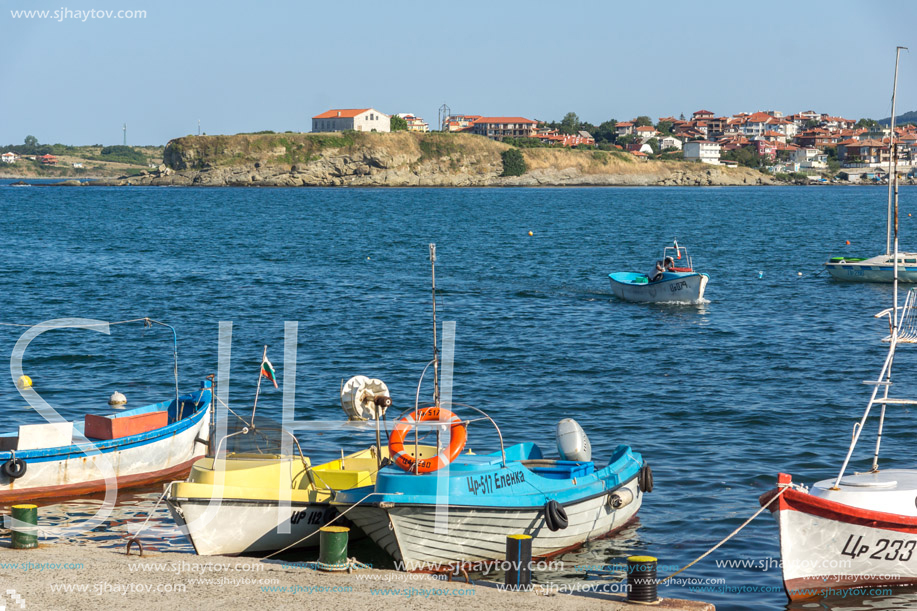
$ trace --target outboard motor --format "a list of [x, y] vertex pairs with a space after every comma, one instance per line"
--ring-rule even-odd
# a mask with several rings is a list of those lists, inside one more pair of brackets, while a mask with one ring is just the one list
[[592, 460], [591, 447], [589, 440], [581, 426], [574, 419], [569, 418], [561, 420], [557, 425], [556, 432], [557, 449], [562, 460], [584, 462], [588, 462]]

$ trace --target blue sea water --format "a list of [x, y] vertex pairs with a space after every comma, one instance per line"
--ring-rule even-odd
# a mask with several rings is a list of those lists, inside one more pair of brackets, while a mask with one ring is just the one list
[[[757, 497], [773, 486], [781, 470], [806, 483], [835, 475], [870, 389], [860, 383], [877, 375], [883, 355], [883, 324], [871, 315], [891, 305], [891, 286], [843, 284], [830, 280], [819, 265], [833, 254], [871, 256], [884, 250], [886, 198], [882, 188], [376, 189], [0, 188], [3, 225], [0, 322], [33, 323], [69, 316], [115, 321], [147, 316], [173, 324], [178, 330], [181, 386], [188, 391], [217, 366], [218, 322], [233, 321], [231, 406], [250, 406], [263, 344], [282, 381], [284, 321], [299, 321], [296, 416], [303, 420], [338, 418], [340, 381], [358, 373], [386, 380], [398, 411], [412, 405], [419, 373], [432, 356], [428, 243], [436, 242], [439, 319], [456, 321], [454, 399], [484, 409], [495, 418], [508, 442], [534, 441], [553, 452], [555, 422], [574, 416], [589, 434], [597, 460], [606, 459], [620, 442], [634, 446], [653, 466], [656, 484], [632, 529], [565, 557], [570, 564], [614, 565], [633, 553], [654, 554], [664, 566], [682, 566], [713, 546], [758, 509]], [[85, 330], [52, 330], [33, 340], [23, 362], [39, 393], [67, 417], [80, 418], [89, 410], [106, 410], [109, 394], [120, 389], [133, 407], [171, 396], [171, 335], [132, 324], [112, 327], [110, 336]], [[784, 609], [776, 523], [765, 513], [718, 551], [679, 577], [724, 580], [701, 593], [678, 584], [663, 588], [662, 595], [711, 601], [721, 609]], [[674, 236], [693, 253], [696, 268], [711, 275], [705, 305], [638, 305], [615, 300], [608, 284], [609, 271], [647, 271]], [[886, 464], [913, 467], [911, 409], [893, 410], [883, 442]], [[372, 440], [331, 431], [300, 436], [304, 450], [318, 460]], [[3, 429], [38, 420], [8, 379], [0, 388]], [[917, 595], [896, 591], [892, 597], [858, 597], [826, 601], [827, 608], [897, 608], [917, 604]], [[917, 247], [917, 189], [901, 188], [902, 247]], [[478, 451], [496, 448], [496, 437], [484, 427], [472, 430], [468, 445]], [[258, 412], [280, 419], [281, 393], [267, 388]], [[0, 355], [9, 355], [23, 328], [0, 327]], [[903, 347], [896, 361], [897, 372], [912, 371], [917, 355]], [[862, 444], [853, 468], [867, 467], [870, 443]], [[577, 579], [568, 573], [537, 575], [541, 581]], [[723, 569], [716, 564], [735, 559], [757, 565]], [[904, 373], [898, 395], [907, 396], [914, 379]]]

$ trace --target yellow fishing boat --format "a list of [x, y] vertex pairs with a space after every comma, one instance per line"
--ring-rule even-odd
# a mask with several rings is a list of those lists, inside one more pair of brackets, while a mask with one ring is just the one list
[[[302, 456], [283, 456], [252, 453], [232, 454], [225, 458], [204, 458], [195, 463], [187, 480], [170, 484], [165, 499], [176, 523], [186, 531], [199, 555], [233, 555], [281, 550], [285, 548], [318, 547], [317, 530], [337, 516], [337, 510], [330, 505], [335, 491], [374, 485], [380, 459], [388, 459], [388, 447], [383, 445], [381, 458], [376, 445], [321, 465], [312, 466], [309, 458]], [[435, 456], [436, 448], [421, 446], [421, 456]]]

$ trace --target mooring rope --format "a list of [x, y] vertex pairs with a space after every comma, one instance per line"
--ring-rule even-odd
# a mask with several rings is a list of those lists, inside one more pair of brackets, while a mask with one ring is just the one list
[[703, 554], [674, 573], [656, 582], [661, 584], [671, 579], [689, 568], [709, 555], [728, 541], [742, 530], [792, 486], [790, 484], [778, 484], [781, 490], [741, 525], [718, 543]]
[[[340, 514], [322, 526], [327, 527], [336, 521], [341, 518], [368, 498], [375, 495], [383, 495], [388, 493], [371, 492], [345, 510], [339, 513]], [[274, 552], [264, 557], [266, 559], [270, 558], [287, 550], [298, 545], [321, 531], [317, 528], [315, 531], [282, 549]], [[395, 494], [402, 494], [400, 493], [392, 493]]]

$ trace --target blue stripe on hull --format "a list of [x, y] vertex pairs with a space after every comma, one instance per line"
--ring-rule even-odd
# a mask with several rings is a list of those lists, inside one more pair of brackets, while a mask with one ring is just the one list
[[[151, 444], [160, 441], [164, 438], [174, 436], [185, 431], [199, 423], [210, 403], [211, 391], [197, 392], [192, 395], [184, 395], [180, 399], [184, 401], [201, 402], [194, 415], [185, 417], [180, 421], [155, 430], [127, 437], [111, 440], [98, 440], [94, 442], [78, 444], [62, 447], [30, 450], [16, 451], [16, 457], [35, 463], [67, 460], [75, 456], [80, 456], [109, 453]], [[11, 452], [0, 452], [0, 463], [4, 462], [13, 456]]]

